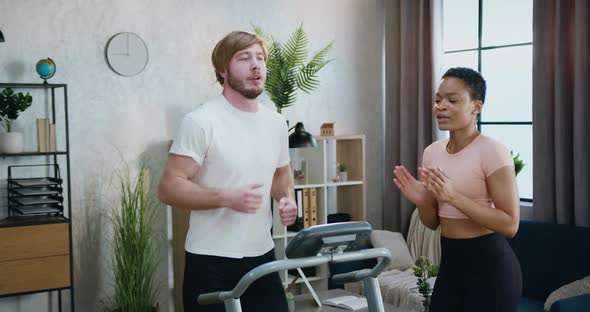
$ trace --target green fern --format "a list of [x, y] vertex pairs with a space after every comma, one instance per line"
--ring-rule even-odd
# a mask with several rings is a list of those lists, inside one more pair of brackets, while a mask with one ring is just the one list
[[293, 105], [296, 101], [296, 94], [299, 89], [309, 94], [319, 87], [319, 80], [317, 74], [325, 65], [331, 62], [326, 56], [333, 45], [333, 41], [314, 54], [308, 63], [304, 63], [308, 57], [308, 40], [302, 23], [290, 37], [284, 45], [279, 42], [267, 34], [259, 26], [254, 26], [255, 33], [267, 41], [269, 46], [269, 53], [267, 61], [267, 79], [265, 88], [280, 114], [282, 109]]

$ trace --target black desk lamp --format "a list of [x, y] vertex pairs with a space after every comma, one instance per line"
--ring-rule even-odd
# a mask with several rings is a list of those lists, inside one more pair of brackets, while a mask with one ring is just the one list
[[303, 123], [298, 122], [295, 126], [289, 129], [290, 132], [293, 128], [295, 129], [293, 133], [289, 135], [289, 148], [295, 148], [314, 147], [318, 144], [315, 139], [310, 133], [306, 132]]
[[0, 42], [5, 42], [5, 40], [2, 32], [1, 31], [0, 29]]

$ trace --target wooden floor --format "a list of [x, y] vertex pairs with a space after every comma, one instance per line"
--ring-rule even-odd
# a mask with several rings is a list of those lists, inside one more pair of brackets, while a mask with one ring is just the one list
[[[326, 306], [318, 307], [310, 293], [303, 295], [296, 296], [295, 301], [295, 312], [341, 312], [350, 311], [344, 309], [330, 306]], [[334, 290], [322, 291], [317, 293], [320, 300], [341, 296], [350, 295], [359, 296], [352, 293], [345, 291], [341, 289], [332, 289]], [[389, 305], [385, 304], [385, 312], [418, 312], [416, 311], [412, 311], [399, 308]], [[361, 310], [357, 310], [357, 312], [369, 312], [368, 309], [363, 309]]]

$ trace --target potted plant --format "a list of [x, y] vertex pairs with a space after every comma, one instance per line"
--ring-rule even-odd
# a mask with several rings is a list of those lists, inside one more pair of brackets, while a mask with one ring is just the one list
[[283, 109], [294, 104], [296, 100], [296, 92], [299, 90], [309, 93], [315, 90], [319, 85], [319, 81], [316, 73], [332, 60], [325, 59], [334, 42], [331, 42], [323, 48], [314, 54], [310, 61], [305, 63], [308, 56], [308, 41], [307, 36], [303, 29], [303, 24], [301, 24], [290, 37], [284, 45], [272, 37], [265, 34], [260, 27], [254, 26], [256, 34], [262, 37], [268, 42], [267, 77], [265, 87], [278, 112], [281, 113]]
[[424, 312], [428, 312], [429, 308], [433, 289], [430, 285], [429, 279], [438, 276], [439, 266], [431, 263], [429, 259], [421, 256], [415, 261], [415, 265], [412, 267], [414, 274], [417, 278], [417, 284], [419, 293], [423, 296], [424, 300], [423, 302]]
[[295, 298], [294, 294], [290, 291], [292, 287], [293, 287], [300, 276], [298, 274], [288, 285], [285, 290], [285, 294], [287, 299], [289, 312], [294, 312], [295, 310], [295, 304], [294, 300]]
[[515, 175], [517, 176], [519, 173], [524, 167], [526, 165], [523, 160], [520, 159], [520, 153], [517, 153], [516, 157], [515, 155], [514, 157], [513, 152], [511, 149], [510, 153], [513, 158], [515, 169]]
[[286, 292], [286, 297], [287, 299], [289, 312], [295, 312], [295, 305], [294, 298], [295, 298], [292, 292]]
[[155, 207], [147, 181], [146, 168], [143, 164], [133, 179], [127, 166], [118, 172], [118, 181], [120, 189], [120, 204], [113, 209], [110, 219], [113, 227], [114, 236], [112, 244], [113, 249], [112, 260], [114, 279], [114, 296], [111, 300], [112, 311], [127, 312], [146, 312], [159, 311], [159, 307], [156, 302], [158, 294], [154, 279], [156, 267], [156, 254], [154, 241], [152, 237]]
[[21, 112], [23, 112], [32, 105], [32, 97], [28, 92], [26, 95], [20, 92], [16, 93], [10, 88], [5, 88], [0, 94], [0, 119], [5, 132], [0, 135], [0, 152], [9, 153], [19, 153], [24, 150], [23, 143], [23, 132], [12, 132], [12, 122], [16, 120]]
[[337, 163], [337, 168], [339, 181], [344, 182], [348, 180], [347, 177], [347, 165], [344, 163]]

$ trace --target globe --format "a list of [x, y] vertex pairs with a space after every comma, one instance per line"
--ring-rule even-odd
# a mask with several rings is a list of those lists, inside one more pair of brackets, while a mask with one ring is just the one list
[[48, 58], [46, 59], [42, 59], [37, 62], [36, 66], [36, 70], [38, 74], [39, 74], [41, 78], [45, 79], [45, 83], [47, 83], [46, 79], [50, 78], [55, 74], [56, 70], [56, 66], [52, 59]]

